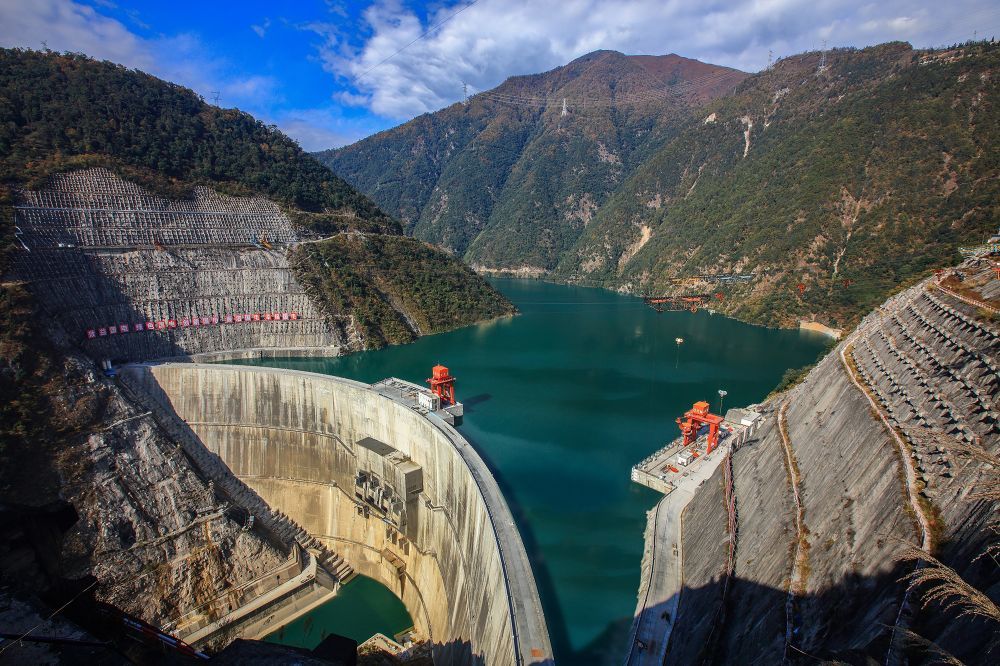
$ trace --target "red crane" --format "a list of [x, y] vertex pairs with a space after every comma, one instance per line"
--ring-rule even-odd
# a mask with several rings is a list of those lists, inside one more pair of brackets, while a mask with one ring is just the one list
[[455, 394], [454, 390], [455, 378], [449, 374], [449, 369], [445, 366], [439, 364], [432, 367], [432, 377], [425, 381], [430, 384], [432, 392], [440, 398], [443, 405], [451, 405], [455, 404]]
[[705, 401], [694, 402], [693, 407], [684, 414], [685, 421], [678, 417], [676, 421], [684, 438], [684, 446], [688, 446], [694, 442], [702, 425], [709, 425], [708, 443], [706, 453], [710, 453], [717, 447], [720, 426], [724, 419], [720, 416], [711, 414], [709, 410], [709, 403]]

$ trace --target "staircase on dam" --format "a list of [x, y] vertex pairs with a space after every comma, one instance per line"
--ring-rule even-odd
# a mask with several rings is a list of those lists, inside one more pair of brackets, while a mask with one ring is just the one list
[[26, 282], [39, 303], [49, 329], [60, 330], [70, 344], [79, 344], [91, 357], [122, 362], [233, 350], [280, 349], [334, 353], [345, 341], [316, 307], [289, 267], [286, 250], [300, 240], [299, 233], [276, 204], [263, 198], [229, 197], [199, 186], [190, 200], [169, 200], [157, 197], [103, 169], [89, 169], [52, 177], [46, 189], [21, 192], [15, 208], [16, 233], [20, 251], [16, 253], [11, 277]]

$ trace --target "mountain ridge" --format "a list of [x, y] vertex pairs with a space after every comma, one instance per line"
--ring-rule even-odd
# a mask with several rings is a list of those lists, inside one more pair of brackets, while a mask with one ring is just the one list
[[[698, 61], [595, 52], [544, 74], [509, 79], [495, 89], [350, 146], [318, 155], [321, 160], [402, 219], [408, 233], [446, 248], [481, 272], [552, 278], [645, 294], [679, 292], [675, 278], [733, 271], [759, 273], [751, 286], [726, 288], [715, 308], [761, 325], [795, 326], [801, 318], [847, 327], [894, 289], [958, 259], [957, 246], [980, 242], [996, 224], [996, 166], [988, 147], [998, 137], [995, 44], [980, 42], [938, 50], [915, 50], [907, 43], [895, 42], [862, 49], [845, 48], [793, 55], [754, 76], [717, 70], [705, 78], [675, 79], [675, 95], [641, 93], [631, 75], [651, 62], [668, 69]], [[464, 143], [455, 139], [470, 133], [469, 117], [478, 117], [483, 130]], [[716, 284], [691, 283], [692, 291], [716, 291]], [[601, 78], [601, 96], [587, 84]], [[564, 89], [569, 113], [561, 113]]]
[[[494, 254], [504, 254], [507, 235], [523, 235], [525, 247], [536, 247], [528, 260], [546, 270], [556, 267], [558, 255], [573, 243], [594, 206], [599, 205], [620, 179], [623, 166], [642, 152], [643, 136], [668, 125], [669, 115], [686, 106], [716, 96], [747, 76], [740, 72], [677, 56], [627, 56], [614, 51], [596, 51], [546, 73], [512, 76], [494, 89], [473, 95], [466, 104], [458, 103], [341, 149], [316, 153], [318, 158], [400, 218], [408, 232], [465, 257], [470, 263], [491, 262]], [[503, 221], [528, 214], [523, 201], [536, 195], [544, 201], [546, 228], [512, 228]], [[563, 118], [586, 117], [586, 127], [577, 127]], [[618, 139], [617, 125], [629, 128]], [[575, 170], [568, 168], [570, 162], [585, 165]]]

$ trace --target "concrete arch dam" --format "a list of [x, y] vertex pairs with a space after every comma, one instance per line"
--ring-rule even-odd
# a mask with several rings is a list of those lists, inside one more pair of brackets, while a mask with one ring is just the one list
[[523, 545], [503, 496], [485, 464], [465, 439], [436, 415], [416, 408], [405, 383], [370, 385], [326, 375], [266, 368], [183, 363], [129, 365], [121, 370], [122, 379], [183, 419], [202, 444], [275, 510], [281, 511], [337, 552], [357, 571], [383, 583], [404, 602], [419, 632], [431, 640], [437, 663], [530, 664], [552, 662], [552, 652], [534, 579]]

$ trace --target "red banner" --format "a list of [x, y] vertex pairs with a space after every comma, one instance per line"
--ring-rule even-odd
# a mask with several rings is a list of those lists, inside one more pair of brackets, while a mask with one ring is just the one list
[[86, 329], [86, 337], [90, 339], [123, 333], [171, 329], [212, 325], [223, 323], [235, 323], [267, 321], [299, 321], [299, 312], [280, 312], [250, 313], [186, 317], [178, 320], [174, 319], [141, 322], [130, 325], [124, 322], [94, 329]]

